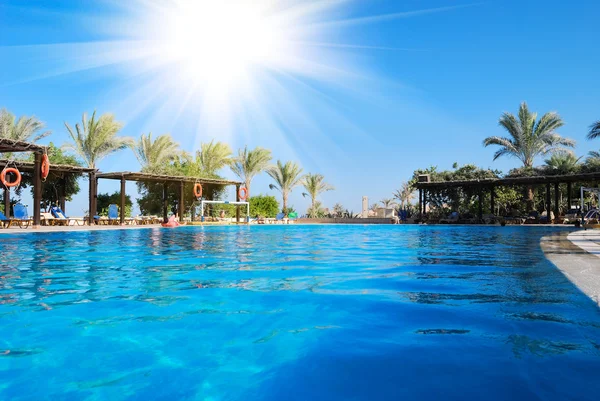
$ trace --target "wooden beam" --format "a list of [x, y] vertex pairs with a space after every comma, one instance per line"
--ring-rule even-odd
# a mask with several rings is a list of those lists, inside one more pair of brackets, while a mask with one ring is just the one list
[[124, 177], [122, 177], [120, 182], [121, 186], [120, 191], [121, 189], [120, 198], [120, 224], [124, 226], [125, 220], [125, 214], [126, 192], [126, 181]]
[[41, 177], [41, 171], [42, 153], [35, 153], [33, 177], [33, 185], [34, 189], [33, 198], [33, 228], [39, 228], [41, 221], [41, 207], [42, 189], [43, 183]]
[[567, 212], [569, 212], [571, 208], [572, 198], [572, 183], [570, 182], [568, 183], [567, 184]]

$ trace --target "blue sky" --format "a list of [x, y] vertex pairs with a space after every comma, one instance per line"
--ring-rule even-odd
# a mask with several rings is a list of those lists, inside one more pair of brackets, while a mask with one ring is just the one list
[[[263, 59], [247, 67], [244, 81], [228, 78], [229, 70], [218, 64], [217, 70], [196, 78], [163, 59], [167, 55], [138, 45], [170, 34], [164, 10], [156, 10], [151, 0], [133, 0], [124, 5], [115, 0], [89, 1], [38, 1], [4, 0], [0, 5], [0, 106], [18, 115], [37, 115], [53, 133], [48, 139], [59, 145], [68, 140], [64, 122], [77, 123], [83, 112], [111, 112], [125, 125], [121, 134], [134, 137], [151, 131], [156, 135], [170, 132], [186, 151], [194, 151], [200, 143], [216, 139], [228, 142], [232, 148], [262, 146], [272, 149], [276, 159], [299, 161], [306, 172], [322, 173], [337, 189], [322, 196], [325, 207], [338, 202], [358, 212], [363, 194], [375, 201], [388, 197], [417, 168], [435, 165], [443, 169], [457, 162], [507, 170], [518, 165], [517, 159], [492, 160], [494, 149], [480, 146], [484, 136], [504, 134], [496, 122], [503, 111], [516, 112], [521, 100], [540, 113], [557, 110], [567, 123], [559, 132], [578, 141], [577, 154], [600, 148], [600, 142], [585, 141], [587, 126], [600, 118], [600, 81], [598, 77], [600, 29], [595, 17], [600, 11], [599, 1], [491, 1], [475, 3], [425, 0], [389, 1], [382, 0], [314, 2], [287, 0], [276, 2], [274, 14], [294, 11], [294, 16], [273, 35], [294, 41], [294, 46], [283, 43]], [[140, 168], [132, 153], [127, 151], [106, 158], [99, 164], [102, 171], [136, 171]], [[82, 214], [87, 204], [85, 186], [69, 207], [71, 214]], [[268, 189], [269, 179], [265, 174], [254, 181], [253, 193], [278, 194]], [[303, 213], [308, 203], [296, 187], [290, 203]], [[116, 191], [116, 183], [100, 181], [100, 192]], [[209, 42], [184, 41], [186, 46], [204, 46]], [[222, 37], [226, 20], [214, 26]], [[129, 184], [128, 193], [135, 197], [135, 185]], [[234, 32], [231, 38], [244, 41], [244, 37]], [[228, 170], [221, 174], [233, 178]]]

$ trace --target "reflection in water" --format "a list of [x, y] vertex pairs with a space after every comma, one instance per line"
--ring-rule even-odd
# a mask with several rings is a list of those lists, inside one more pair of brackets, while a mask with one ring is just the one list
[[591, 399], [600, 389], [594, 374], [600, 367], [600, 314], [597, 306], [579, 291], [542, 256], [538, 241], [554, 228], [371, 226], [266, 226], [262, 227], [183, 227], [169, 230], [157, 229], [16, 235], [2, 236], [0, 248], [0, 399], [16, 400], [57, 398], [90, 399], [338, 400], [355, 399]]

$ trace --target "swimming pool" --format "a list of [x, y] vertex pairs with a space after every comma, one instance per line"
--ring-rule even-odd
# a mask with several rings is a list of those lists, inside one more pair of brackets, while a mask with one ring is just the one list
[[600, 309], [545, 259], [539, 245], [540, 238], [557, 230], [552, 228], [383, 226], [308, 226], [194, 227], [61, 233], [9, 234], [0, 238], [0, 400], [82, 399], [89, 400], [413, 400], [504, 400], [596, 400], [600, 389]]

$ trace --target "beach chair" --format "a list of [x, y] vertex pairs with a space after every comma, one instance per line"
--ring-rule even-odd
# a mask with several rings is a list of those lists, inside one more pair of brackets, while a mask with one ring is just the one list
[[292, 212], [288, 214], [288, 222], [289, 224], [293, 224], [298, 217], [298, 216], [297, 212]]
[[41, 212], [40, 215], [40, 224], [46, 226], [52, 226], [55, 224], [55, 220], [56, 220], [52, 214], [48, 212]]
[[79, 225], [81, 226], [85, 224], [85, 219], [81, 217], [76, 217], [74, 218], [66, 216], [66, 215], [62, 210], [62, 209], [56, 206], [52, 206], [50, 209], [51, 214], [57, 219], [62, 221], [63, 220], [67, 222], [65, 224], [70, 226], [73, 225]]
[[20, 228], [28, 228], [31, 223], [32, 223], [32, 219], [28, 215], [26, 207], [19, 203], [13, 206], [14, 223], [19, 225]]
[[276, 224], [281, 223], [283, 224], [284, 222], [285, 214], [283, 213], [278, 213], [275, 218], [275, 222]]
[[120, 221], [119, 218], [119, 210], [118, 205], [114, 204], [110, 204], [108, 208], [108, 224], [118, 225]]
[[0, 214], [0, 226], [2, 226], [4, 228], [9, 228], [14, 221], [14, 219], [6, 217], [1, 211]]

